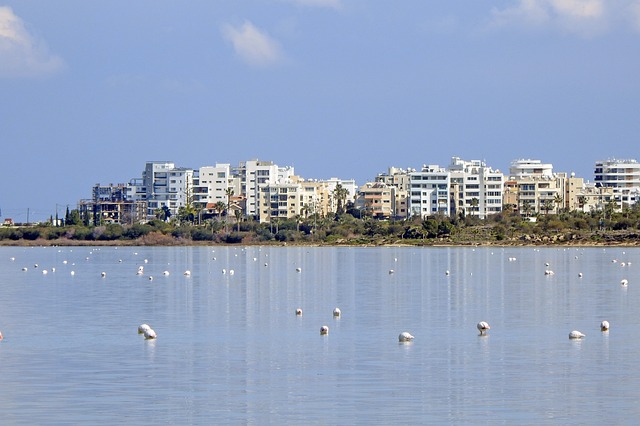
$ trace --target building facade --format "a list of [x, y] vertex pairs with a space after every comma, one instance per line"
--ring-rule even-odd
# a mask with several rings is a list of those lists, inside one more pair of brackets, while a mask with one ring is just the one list
[[450, 200], [450, 172], [444, 168], [437, 165], [424, 165], [420, 171], [415, 171], [410, 173], [410, 187], [409, 210], [411, 216], [417, 216], [423, 218], [431, 215], [438, 214], [451, 215]]
[[595, 162], [594, 179], [596, 186], [613, 189], [614, 198], [620, 209], [630, 207], [639, 201], [640, 195], [640, 164], [634, 159], [627, 159], [623, 160], [617, 159], [610, 159], [603, 161], [599, 161]]
[[477, 216], [483, 219], [492, 214], [500, 213], [502, 209], [504, 186], [504, 175], [499, 170], [495, 170], [487, 166], [483, 161], [477, 160], [466, 161], [453, 156], [449, 168], [451, 184], [451, 215], [461, 214]]
[[146, 217], [153, 220], [157, 211], [165, 207], [169, 209], [171, 215], [177, 215], [180, 208], [192, 204], [194, 197], [193, 170], [188, 168], [176, 168], [174, 162], [152, 161], [146, 163], [141, 178], [132, 179], [126, 189], [127, 198], [132, 201], [145, 201], [147, 205]]

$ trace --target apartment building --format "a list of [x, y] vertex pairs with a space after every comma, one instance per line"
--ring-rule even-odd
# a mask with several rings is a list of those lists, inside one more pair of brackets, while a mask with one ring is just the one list
[[409, 173], [410, 185], [409, 211], [411, 216], [423, 217], [438, 214], [451, 215], [450, 200], [450, 171], [437, 165], [423, 165], [422, 170]]
[[539, 160], [527, 160], [514, 160], [511, 164], [509, 171], [509, 177], [505, 184], [503, 204], [515, 205], [515, 209], [525, 216], [532, 216], [539, 213], [556, 213], [566, 207], [567, 185], [567, 173], [554, 173], [552, 164], [543, 163]]
[[221, 202], [228, 206], [231, 197], [240, 194], [240, 179], [231, 175], [231, 168], [230, 164], [221, 164], [219, 163], [214, 166], [205, 166], [200, 168], [197, 174], [194, 178], [194, 205], [201, 210]]
[[595, 162], [594, 179], [596, 186], [602, 187], [613, 188], [614, 199], [620, 208], [628, 207], [636, 203], [640, 200], [640, 164], [634, 159], [610, 159], [602, 161]]
[[123, 184], [115, 184], [104, 185], [96, 184], [92, 190], [92, 200], [81, 200], [79, 203], [79, 212], [81, 219], [87, 223], [96, 225], [112, 223], [121, 224], [132, 224], [146, 219], [147, 207], [146, 201], [135, 201], [127, 199], [127, 185]]
[[346, 208], [347, 203], [355, 203], [357, 195], [357, 185], [354, 179], [343, 179], [332, 177], [326, 180], [322, 180], [322, 182], [325, 182], [330, 193], [329, 206], [329, 211], [335, 213], [338, 209], [338, 201], [335, 196], [335, 189], [339, 184], [346, 192], [346, 196], [344, 201], [345, 205], [342, 207]]
[[241, 162], [238, 167], [232, 170], [232, 175], [239, 177], [239, 182], [240, 192], [245, 195], [246, 201], [245, 214], [250, 217], [259, 217], [259, 202], [260, 196], [259, 192], [261, 186], [279, 183], [288, 183], [294, 174], [294, 168], [290, 166], [284, 167], [279, 167], [271, 161], [250, 160], [245, 162]]
[[393, 205], [392, 216], [398, 219], [406, 219], [409, 215], [409, 202], [410, 178], [409, 173], [416, 170], [390, 167], [387, 173], [382, 173], [375, 177], [375, 181], [395, 188], [395, 199]]
[[396, 186], [386, 184], [381, 182], [367, 182], [359, 188], [356, 204], [357, 209], [368, 216], [380, 219], [387, 219], [394, 217], [396, 196], [395, 197]]
[[300, 183], [302, 198], [301, 205], [301, 215], [305, 218], [316, 214], [321, 217], [324, 217], [330, 213], [331, 199], [332, 198], [328, 183], [325, 181], [299, 179], [294, 182]]
[[194, 170], [187, 168], [176, 168], [174, 162], [152, 161], [146, 163], [141, 178], [135, 178], [131, 180], [126, 189], [127, 199], [134, 201], [146, 201], [147, 205], [146, 215], [148, 219], [154, 218], [156, 210], [166, 206], [173, 215], [177, 215], [179, 208], [190, 204], [193, 200], [193, 182]]
[[259, 199], [259, 218], [260, 223], [271, 222], [275, 219], [289, 219], [298, 216], [302, 216], [303, 196], [302, 186], [298, 183], [268, 183], [260, 186], [258, 193]]
[[549, 163], [543, 163], [539, 160], [529, 159], [518, 159], [512, 161], [509, 170], [509, 177], [516, 180], [521, 177], [528, 177], [532, 176], [541, 177], [552, 177], [553, 173], [553, 165]]
[[452, 157], [449, 167], [451, 188], [451, 215], [461, 214], [477, 216], [484, 219], [489, 215], [498, 213], [502, 211], [504, 184], [504, 173], [487, 166], [483, 161], [477, 160], [466, 161], [456, 157]]

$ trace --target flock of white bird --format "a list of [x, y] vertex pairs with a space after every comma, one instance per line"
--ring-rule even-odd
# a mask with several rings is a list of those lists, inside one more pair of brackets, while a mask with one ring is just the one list
[[[138, 326], [138, 333], [143, 334], [145, 339], [156, 339], [158, 334], [146, 323]], [[491, 328], [489, 324], [485, 321], [479, 321], [476, 326], [480, 336], [485, 336]], [[399, 334], [398, 339], [400, 343], [407, 343], [412, 342], [415, 338], [411, 333], [404, 331]], [[587, 335], [577, 330], [572, 330], [569, 334], [569, 339], [581, 339]], [[610, 327], [608, 320], [603, 320], [600, 325], [601, 332], [608, 332]], [[320, 328], [320, 335], [329, 335], [329, 327], [323, 324]], [[545, 268], [544, 274], [549, 276], [554, 275], [554, 271], [549, 269], [550, 265], [547, 261]], [[342, 314], [340, 308], [336, 307], [333, 311], [333, 318], [339, 318]], [[140, 265], [135, 275], [144, 275], [144, 265]], [[222, 269], [222, 274], [226, 274], [233, 275], [235, 270]], [[623, 287], [628, 286], [628, 279], [622, 279], [620, 283]], [[297, 308], [295, 312], [297, 316], [302, 316], [302, 308]], [[186, 277], [191, 277], [191, 271], [187, 270], [182, 274]], [[619, 262], [622, 267], [631, 265], [631, 262]], [[507, 261], [514, 262], [517, 260], [515, 257], [509, 257]], [[302, 273], [302, 268], [298, 267], [294, 270], [298, 273]], [[106, 279], [107, 273], [101, 271], [101, 277]], [[50, 271], [47, 269], [42, 269], [42, 273], [46, 275]], [[162, 274], [169, 277], [170, 272], [166, 270]], [[444, 275], [449, 276], [451, 271], [446, 270]], [[390, 269], [388, 274], [395, 274], [394, 270]], [[52, 273], [57, 270], [53, 267], [49, 269]], [[618, 259], [613, 259], [611, 263], [618, 263]], [[34, 264], [33, 268], [38, 269], [40, 265]], [[22, 271], [28, 271], [28, 267], [23, 267]], [[70, 274], [75, 276], [75, 271], [71, 270]], [[149, 275], [148, 279], [153, 281], [153, 276]], [[0, 341], [4, 339], [0, 331]], [[579, 272], [578, 277], [582, 278], [583, 274]], [[15, 262], [15, 257], [11, 257], [10, 260]], [[143, 263], [148, 263], [148, 259], [144, 259]], [[63, 264], [69, 263], [64, 259]], [[393, 258], [396, 263], [398, 258]], [[268, 262], [263, 264], [268, 267]], [[258, 259], [254, 257], [254, 262]], [[88, 256], [85, 260], [89, 260]], [[213, 260], [217, 260], [214, 256]]]
[[156, 332], [147, 324], [145, 323], [138, 326], [138, 334], [143, 334], [145, 339], [154, 339], [158, 338]]

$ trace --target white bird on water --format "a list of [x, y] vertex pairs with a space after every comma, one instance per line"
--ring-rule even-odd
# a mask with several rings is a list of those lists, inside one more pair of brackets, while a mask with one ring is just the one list
[[414, 340], [414, 336], [410, 334], [411, 333], [405, 331], [405, 332], [400, 333], [399, 338], [398, 336], [399, 342], [403, 343], [410, 342]]
[[328, 326], [324, 325], [320, 327], [320, 334], [323, 335], [328, 335], [329, 331], [329, 330]]
[[477, 324], [477, 329], [480, 331], [480, 335], [485, 335], [488, 330], [490, 330], [491, 327], [490, 326], [487, 322], [483, 321], [482, 321]]
[[186, 276], [191, 276], [191, 272], [190, 270], [186, 270], [183, 275]]
[[298, 316], [302, 316], [302, 310], [301, 308], [297, 308], [296, 311], [296, 315]]
[[603, 320], [600, 325], [600, 330], [604, 332], [609, 330], [609, 322], [605, 320]]
[[333, 311], [333, 316], [336, 317], [340, 317], [341, 315], [341, 311], [337, 306]]
[[148, 340], [152, 339], [156, 339], [157, 335], [155, 331], [153, 329], [149, 328], [149, 329], [144, 331], [144, 338]]
[[580, 331], [574, 330], [569, 333], [569, 338], [572, 339], [580, 339], [586, 336], [582, 333]]
[[623, 286], [627, 286], [628, 284], [628, 280], [626, 279], [622, 279], [620, 283]]
[[138, 326], [138, 334], [142, 334], [147, 330], [151, 329], [151, 328], [148, 324], [144, 323]]

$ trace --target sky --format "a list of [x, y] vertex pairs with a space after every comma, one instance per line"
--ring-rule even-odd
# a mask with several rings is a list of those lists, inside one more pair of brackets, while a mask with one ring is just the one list
[[419, 169], [423, 164], [449, 165], [452, 156], [483, 161], [504, 173], [514, 159], [537, 159], [554, 165], [554, 171], [571, 173], [592, 181], [594, 161], [609, 159], [640, 159], [640, 0], [505, 0], [501, 1], [355, 0], [103, 0], [0, 0], [0, 139], [2, 146], [0, 174], [0, 217], [22, 222], [44, 220], [90, 197], [94, 184], [125, 183], [140, 177], [146, 161], [167, 161], [189, 168], [258, 159], [294, 167], [297, 175], [311, 179], [344, 178], [363, 184], [392, 167]]

